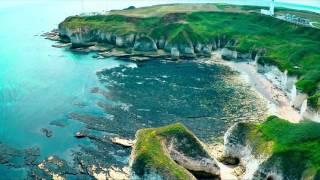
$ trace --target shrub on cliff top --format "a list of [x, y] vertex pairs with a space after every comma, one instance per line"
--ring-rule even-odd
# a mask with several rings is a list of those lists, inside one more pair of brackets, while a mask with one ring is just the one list
[[319, 92], [314, 95], [308, 98], [308, 101], [309, 105], [317, 110], [320, 109], [320, 92]]
[[295, 165], [304, 165], [304, 169], [309, 169], [320, 173], [320, 135], [319, 131], [320, 127], [320, 123], [309, 121], [302, 121], [301, 123], [295, 124], [279, 118], [275, 116], [272, 116], [267, 119], [267, 121], [258, 126], [259, 131], [261, 134], [261, 138], [265, 141], [273, 141], [273, 155], [281, 155], [282, 158], [287, 159], [291, 159], [291, 162], [282, 162], [284, 163], [283, 167]]

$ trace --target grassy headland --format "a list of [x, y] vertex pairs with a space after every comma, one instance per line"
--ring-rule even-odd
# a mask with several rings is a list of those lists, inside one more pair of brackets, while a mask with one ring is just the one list
[[[93, 30], [111, 32], [118, 35], [137, 34], [142, 34], [150, 37], [156, 40], [161, 39], [165, 39], [166, 43], [175, 45], [184, 44], [188, 44], [195, 47], [197, 43], [206, 44], [212, 43], [212, 40], [218, 37], [224, 36], [228, 39], [236, 42], [228, 47], [239, 52], [263, 52], [263, 56], [260, 58], [259, 63], [264, 64], [273, 64], [283, 71], [288, 70], [289, 75], [295, 75], [299, 77], [297, 84], [298, 89], [312, 96], [319, 91], [320, 75], [320, 30], [296, 25], [276, 19], [272, 17], [264, 16], [258, 13], [259, 7], [220, 5], [207, 4], [199, 5], [195, 4], [185, 5], [164, 5], [118, 11], [113, 11], [108, 15], [84, 16], [75, 16], [67, 18], [60, 26], [66, 27], [70, 29], [75, 29], [81, 27], [89, 27]], [[312, 18], [314, 20], [320, 19], [319, 14], [280, 9], [280, 11], [293, 13]]]
[[159, 131], [164, 130], [171, 131], [177, 131], [181, 130], [181, 126], [177, 126], [173, 126], [164, 128], [158, 130], [152, 129], [140, 130], [137, 136], [138, 142], [137, 140], [136, 148], [135, 152], [136, 162], [134, 163], [133, 168], [138, 175], [143, 175], [145, 170], [149, 166], [154, 168], [164, 173], [168, 174], [168, 176], [176, 177], [177, 179], [182, 178], [186, 179], [189, 177], [187, 171], [178, 165], [172, 160], [167, 156], [166, 156], [161, 143], [162, 139], [159, 135]]
[[193, 134], [186, 127], [179, 123], [157, 128], [142, 129], [138, 131], [136, 136], [137, 140], [135, 147], [134, 154], [134, 159], [133, 168], [134, 172], [141, 176], [150, 173], [154, 171], [158, 174], [170, 179], [192, 179], [192, 175], [184, 168], [176, 163], [170, 156], [168, 151], [166, 147], [169, 142], [174, 139], [174, 140], [179, 143], [175, 143], [177, 151], [182, 152], [184, 155], [195, 158], [201, 157], [208, 158], [209, 156], [202, 146]]
[[291, 123], [288, 121], [274, 116], [270, 116], [264, 122], [256, 124], [254, 123], [239, 123], [230, 129], [230, 133], [227, 135], [225, 143], [225, 151], [226, 157], [238, 157], [247, 167], [251, 167], [249, 159], [257, 159], [261, 161], [253, 176], [258, 179], [280, 178], [283, 179], [318, 179], [320, 176], [320, 134], [319, 135], [320, 124], [312, 121], [303, 121], [299, 123]]
[[319, 135], [320, 124], [315, 122], [309, 121], [304, 121], [297, 124], [291, 123], [286, 120], [274, 116], [270, 116], [264, 123], [257, 125], [249, 125], [251, 130], [248, 134], [249, 140], [255, 143], [258, 153], [265, 153], [272, 154], [267, 163], [274, 164], [278, 164], [273, 161], [276, 159], [280, 159], [281, 163], [279, 163], [280, 167], [283, 171], [300, 176], [304, 173], [309, 172], [304, 176], [313, 177], [320, 172], [320, 133]]
[[[260, 124], [246, 123], [241, 123], [236, 130], [231, 131], [231, 136], [238, 137], [239, 142], [231, 137], [232, 146], [225, 148], [236, 148], [235, 151], [242, 151], [239, 145], [249, 146], [253, 155], [258, 158], [263, 157], [267, 157], [259, 166], [254, 175], [259, 176], [261, 172], [267, 174], [277, 169], [277, 172], [282, 175], [284, 179], [317, 179], [320, 175], [320, 133], [319, 135], [320, 124], [312, 121], [306, 121], [296, 124], [274, 116], [270, 116], [266, 121]], [[143, 175], [151, 172], [155, 172], [170, 179], [186, 179], [190, 178], [190, 173], [176, 162], [170, 156], [170, 140], [175, 139], [178, 143], [174, 146], [178, 151], [185, 155], [196, 159], [200, 159], [208, 157], [208, 155], [194, 135], [181, 124], [174, 124], [158, 128], [152, 128], [139, 130], [137, 134], [137, 142], [135, 146], [133, 155], [134, 161], [132, 168], [139, 175]]]

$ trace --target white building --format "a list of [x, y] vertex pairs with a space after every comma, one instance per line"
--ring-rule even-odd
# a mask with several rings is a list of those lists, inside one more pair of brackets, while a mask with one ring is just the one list
[[261, 9], [261, 14], [267, 15], [270, 16], [274, 16], [274, 6], [275, 8], [274, 0], [271, 0], [270, 5], [270, 9], [269, 10], [263, 9]]

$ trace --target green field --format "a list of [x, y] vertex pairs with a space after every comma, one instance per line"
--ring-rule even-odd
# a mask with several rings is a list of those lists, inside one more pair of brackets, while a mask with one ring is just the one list
[[[112, 11], [110, 15], [102, 15], [82, 17], [77, 16], [68, 18], [60, 25], [70, 28], [85, 27], [108, 32], [112, 32], [118, 35], [132, 34], [132, 33], [148, 35], [154, 39], [158, 39], [164, 37], [168, 43], [175, 44], [193, 44], [200, 43], [209, 44], [215, 38], [224, 35], [230, 40], [236, 40], [238, 43], [233, 47], [229, 47], [241, 52], [254, 52], [261, 51], [265, 53], [258, 63], [277, 65], [281, 71], [288, 70], [289, 75], [295, 75], [299, 77], [297, 84], [298, 89], [310, 95], [312, 95], [319, 91], [320, 73], [320, 30], [306, 27], [299, 26], [270, 17], [258, 14], [259, 7], [242, 6], [218, 5], [207, 4], [203, 5], [192, 4], [190, 5], [177, 5], [155, 6], [150, 7], [119, 11]], [[281, 9], [282, 12], [289, 12], [312, 18], [314, 20], [320, 20], [320, 14], [295, 11], [291, 10]]]
[[320, 29], [320, 23], [318, 22], [312, 24], [314, 25], [314, 26]]

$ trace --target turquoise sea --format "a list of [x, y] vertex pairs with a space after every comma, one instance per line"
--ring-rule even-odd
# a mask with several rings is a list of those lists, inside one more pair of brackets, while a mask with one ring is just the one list
[[[0, 2], [0, 151], [0, 179], [21, 179], [28, 176], [29, 168], [37, 168], [22, 164], [26, 148], [36, 147], [40, 149], [40, 155], [35, 162], [36, 163], [51, 155], [56, 155], [72, 164], [75, 151], [83, 152], [83, 147], [91, 147], [99, 150], [100, 145], [88, 139], [74, 139], [74, 133], [82, 129], [89, 129], [93, 134], [106, 133], [112, 133], [132, 137], [136, 129], [143, 127], [152, 127], [178, 121], [183, 121], [199, 135], [206, 143], [220, 134], [231, 120], [230, 114], [234, 113], [240, 115], [236, 118], [252, 116], [258, 118], [260, 114], [251, 111], [254, 104], [242, 102], [231, 97], [235, 95], [254, 101], [255, 97], [247, 93], [247, 87], [240, 85], [231, 85], [226, 80], [238, 75], [234, 72], [221, 66], [200, 65], [190, 62], [180, 64], [163, 62], [159, 64], [152, 62], [144, 64], [136, 64], [111, 58], [100, 60], [92, 58], [92, 54], [84, 54], [74, 53], [64, 49], [58, 49], [51, 46], [54, 42], [46, 40], [40, 35], [57, 27], [58, 23], [68, 16], [85, 12], [104, 11], [112, 9], [120, 9], [133, 5], [138, 7], [148, 5], [159, 4], [159, 1], [148, 1], [144, 0], [134, 1], [72, 0], [68, 1], [44, 0], [29, 0], [11, 1], [5, 0]], [[320, 4], [315, 1], [307, 5], [294, 5], [287, 2], [277, 2], [282, 6], [319, 12]], [[247, 1], [232, 1], [237, 4], [264, 5], [261, 1]], [[48, 138], [41, 132], [41, 128], [47, 128], [53, 131], [53, 136]], [[121, 105], [122, 109], [112, 108], [102, 105], [111, 101], [113, 104]], [[111, 146], [103, 151], [121, 153], [119, 148]], [[127, 151], [121, 155], [113, 155], [117, 161], [125, 163], [120, 156], [128, 156]], [[90, 127], [90, 121], [96, 120], [96, 124], [101, 124], [104, 128]], [[171, 0], [165, 0], [160, 3], [174, 3], [183, 1]], [[188, 79], [184, 73], [194, 74], [194, 78]], [[205, 90], [195, 93], [195, 89], [205, 86]], [[221, 2], [230, 3], [231, 1], [203, 1], [199, 2]], [[99, 93], [92, 93], [94, 89], [99, 89]], [[146, 83], [144, 88], [140, 88], [141, 83]], [[244, 107], [241, 113], [237, 107]], [[109, 157], [105, 157], [107, 161], [113, 162]], [[154, 72], [149, 67], [160, 70]], [[127, 116], [131, 112], [135, 117]], [[187, 113], [180, 113], [183, 109]]]

